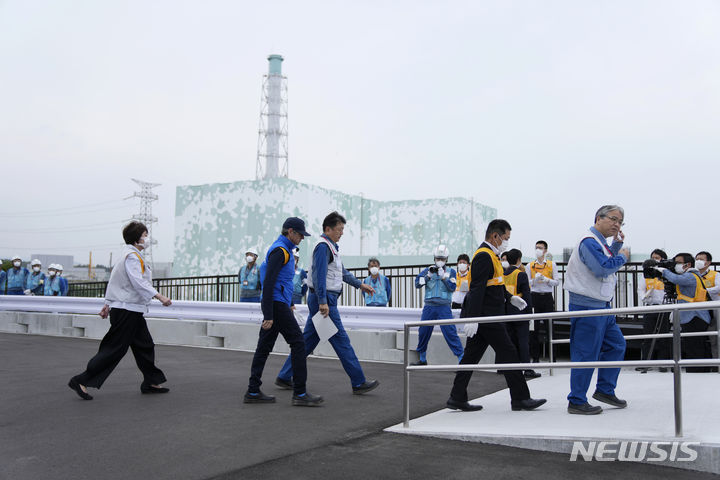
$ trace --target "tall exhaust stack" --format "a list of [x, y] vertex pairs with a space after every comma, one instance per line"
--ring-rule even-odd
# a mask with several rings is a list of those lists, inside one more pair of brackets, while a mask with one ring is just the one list
[[264, 75], [261, 98], [261, 106], [256, 169], [256, 180], [282, 177], [288, 177], [287, 84], [287, 78], [282, 75], [282, 68], [283, 56], [273, 54], [268, 57], [269, 67], [268, 74]]

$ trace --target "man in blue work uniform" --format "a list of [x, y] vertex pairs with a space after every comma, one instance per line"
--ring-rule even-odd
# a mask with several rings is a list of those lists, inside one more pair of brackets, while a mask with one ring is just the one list
[[60, 286], [60, 296], [67, 296], [69, 289], [69, 284], [67, 280], [63, 276], [63, 268], [62, 264], [56, 264], [57, 272], [57, 280]]
[[298, 249], [294, 249], [294, 256], [295, 270], [293, 280], [293, 305], [301, 304], [308, 290], [307, 281], [307, 272], [303, 269], [299, 267], [299, 253]]
[[43, 296], [46, 279], [45, 274], [41, 270], [41, 263], [38, 259], [34, 259], [31, 263], [32, 271], [27, 277], [25, 287], [25, 295], [38, 295]]
[[[339, 252], [338, 242], [343, 234], [346, 221], [344, 217], [337, 212], [332, 212], [323, 221], [323, 234], [314, 250], [312, 264], [308, 277], [308, 283], [310, 290], [308, 297], [309, 316], [304, 329], [305, 349], [304, 356], [310, 355], [320, 341], [312, 319], [318, 311], [324, 316], [329, 316], [338, 331], [329, 340], [351, 381], [353, 394], [364, 394], [376, 388], [380, 383], [376, 380], [367, 380], [345, 330], [337, 307], [338, 299], [342, 292], [342, 283], [345, 282], [356, 288], [360, 288], [363, 292], [374, 293], [373, 288], [363, 283], [343, 267]], [[295, 354], [291, 352], [274, 383], [281, 388], [291, 388], [295, 376], [293, 363]]]
[[5, 282], [7, 295], [24, 295], [25, 287], [29, 273], [28, 269], [22, 266], [22, 259], [17, 255], [12, 258], [12, 268], [7, 270]]
[[48, 275], [44, 285], [43, 296], [61, 296], [61, 287], [60, 280], [57, 276], [57, 264], [50, 264], [48, 268]]
[[260, 389], [262, 373], [268, 357], [274, 346], [278, 334], [282, 334], [292, 352], [292, 364], [295, 373], [293, 383], [289, 386], [294, 390], [292, 406], [319, 406], [323, 401], [322, 397], [313, 395], [306, 391], [307, 370], [306, 366], [305, 343], [299, 327], [292, 312], [292, 281], [294, 273], [294, 262], [292, 258], [292, 251], [309, 233], [305, 231], [305, 222], [298, 217], [289, 217], [283, 224], [281, 234], [275, 242], [269, 247], [267, 256], [260, 268], [262, 280], [264, 286], [261, 306], [263, 318], [257, 346], [252, 363], [248, 389], [244, 396], [244, 403], [274, 403], [276, 397], [264, 394]]
[[370, 275], [363, 280], [363, 283], [369, 285], [374, 288], [374, 293], [372, 294], [365, 292], [363, 294], [366, 307], [367, 306], [387, 307], [391, 299], [391, 287], [389, 279], [385, 276], [379, 273], [380, 262], [377, 258], [371, 257], [368, 262], [368, 267]]
[[[424, 305], [421, 316], [421, 320], [439, 320], [452, 318], [451, 302], [453, 293], [456, 289], [456, 273], [454, 269], [445, 267], [449, 252], [445, 245], [440, 245], [435, 249], [434, 256], [435, 265], [424, 269], [415, 277], [415, 288], [425, 287]], [[445, 340], [455, 356], [460, 360], [463, 354], [463, 347], [458, 335], [455, 325], [444, 325], [440, 327]], [[418, 344], [416, 349], [419, 355], [419, 361], [412, 365], [427, 365], [426, 351], [433, 331], [434, 326], [424, 326], [419, 328]]]
[[260, 303], [261, 299], [261, 293], [260, 274], [259, 269], [256, 263], [258, 256], [258, 252], [253, 248], [249, 248], [246, 253], [246, 264], [240, 268], [238, 275], [238, 279], [240, 287], [240, 302]]
[[[573, 251], [568, 263], [564, 288], [569, 291], [569, 311], [608, 309], [614, 296], [617, 279], [616, 273], [629, 259], [629, 251], [623, 248], [624, 235], [621, 228], [624, 224], [624, 210], [616, 205], [605, 205], [595, 213], [595, 225], [582, 235]], [[570, 345], [571, 362], [593, 361], [619, 361], [624, 359], [626, 343], [614, 315], [571, 318]], [[602, 413], [602, 407], [589, 405], [586, 394], [591, 382], [594, 368], [571, 369], [570, 383], [571, 391], [568, 397], [568, 413], [590, 415]], [[592, 398], [619, 408], [626, 408], [627, 402], [614, 395], [620, 368], [600, 368], [598, 372], [597, 386]], [[612, 237], [614, 242], [609, 246], [606, 239]]]
[[4, 295], [5, 294], [6, 284], [6, 273], [4, 270], [0, 269], [0, 295]]

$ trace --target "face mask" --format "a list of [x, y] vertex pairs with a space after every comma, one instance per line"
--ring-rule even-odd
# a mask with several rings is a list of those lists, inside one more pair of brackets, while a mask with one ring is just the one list
[[544, 250], [540, 249], [536, 249], [535, 251], [536, 257], [537, 259], [541, 259], [544, 256], [545, 252]]
[[34, 266], [33, 269], [33, 271], [37, 273], [38, 272], [40, 272], [41, 268], [38, 266]]
[[509, 243], [508, 240], [502, 240], [501, 244], [497, 248], [500, 253], [501, 253], [507, 250], [508, 248]]
[[249, 263], [253, 263], [255, 259], [255, 257], [251, 255], [247, 255], [246, 258], [246, 262]]
[[151, 247], [151, 239], [149, 235], [140, 241], [139, 244], [143, 246], [144, 249], [147, 249]]
[[466, 272], [468, 269], [468, 265], [465, 263], [462, 263], [458, 264], [458, 270], [462, 273]]
[[439, 268], [440, 268], [444, 267], [446, 262], [441, 260], [437, 260], [435, 263], [435, 265]]
[[510, 265], [508, 261], [502, 261], [501, 264], [504, 269], [510, 268], [509, 267]]
[[21, 265], [21, 261], [14, 261], [13, 264], [14, 267], [20, 267]]
[[683, 265], [684, 264], [676, 264], [675, 267], [675, 271], [677, 274], [681, 274], [685, 273], [685, 271]]
[[54, 277], [56, 274], [56, 272], [54, 271], [50, 271], [48, 272], [49, 276]]
[[369, 270], [370, 272], [373, 276], [378, 274], [379, 272], [379, 268], [377, 267], [371, 267]]
[[695, 265], [695, 267], [699, 270], [700, 270], [704, 269], [706, 265], [705, 261], [701, 260], [696, 260]]

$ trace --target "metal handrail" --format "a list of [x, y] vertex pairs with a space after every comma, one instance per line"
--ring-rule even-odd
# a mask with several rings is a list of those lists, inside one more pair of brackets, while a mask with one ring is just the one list
[[[477, 317], [454, 319], [406, 322], [404, 326], [404, 385], [403, 408], [403, 428], [409, 428], [410, 414], [410, 371], [432, 371], [501, 370], [505, 369], [520, 370], [545, 367], [554, 368], [616, 368], [624, 366], [672, 366], [674, 381], [674, 412], [676, 437], [682, 437], [682, 413], [681, 366], [711, 366], [720, 365], [720, 359], [702, 359], [680, 360], [681, 331], [678, 312], [690, 310], [704, 310], [720, 308], [720, 301], [712, 301], [650, 306], [545, 313], [539, 314], [502, 315], [487, 317]], [[673, 329], [673, 360], [644, 361], [580, 362], [531, 363], [413, 366], [409, 366], [409, 335], [411, 327], [475, 323], [491, 323], [562, 318], [573, 317], [571, 318], [631, 314], [658, 313], [670, 312]], [[661, 338], [659, 333], [648, 338]]]

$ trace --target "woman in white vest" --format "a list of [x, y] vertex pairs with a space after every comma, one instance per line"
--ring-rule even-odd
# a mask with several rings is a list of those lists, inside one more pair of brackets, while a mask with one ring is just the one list
[[[582, 235], [575, 246], [568, 264], [564, 287], [569, 293], [569, 311], [608, 309], [614, 296], [617, 280], [616, 273], [629, 259], [629, 251], [623, 248], [624, 235], [621, 228], [624, 224], [624, 209], [615, 205], [605, 205], [595, 213], [595, 225]], [[591, 361], [615, 361], [624, 359], [625, 341], [613, 315], [571, 318], [570, 346], [571, 362]], [[602, 407], [588, 404], [586, 394], [591, 382], [594, 369], [571, 369], [571, 391], [568, 397], [568, 413], [590, 415], [602, 413]], [[592, 398], [619, 408], [624, 408], [628, 403], [614, 395], [620, 368], [604, 368], [598, 370], [597, 388]], [[613, 237], [613, 243], [609, 246], [606, 240]]]
[[171, 306], [171, 299], [160, 294], [153, 288], [150, 268], [145, 263], [142, 252], [150, 247], [151, 243], [146, 226], [142, 223], [133, 221], [123, 228], [123, 236], [125, 243], [121, 261], [113, 268], [108, 284], [105, 297], [105, 303], [99, 315], [103, 318], [110, 317], [110, 329], [101, 341], [98, 352], [89, 362], [84, 372], [71, 378], [68, 385], [84, 400], [92, 400], [92, 396], [87, 393], [87, 387], [100, 388], [104, 382], [127, 352], [131, 348], [137, 364], [144, 378], [140, 388], [142, 394], [166, 393], [170, 390], [160, 385], [166, 381], [166, 377], [160, 369], [155, 366], [154, 343], [147, 326], [144, 316], [152, 299], [156, 298], [165, 306]]

